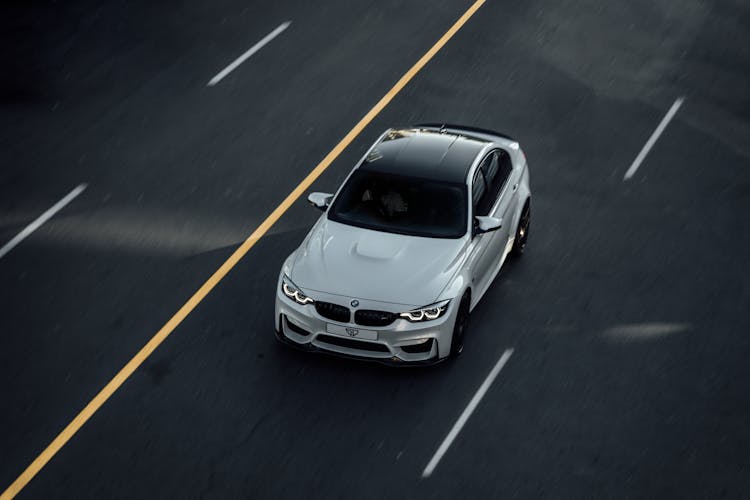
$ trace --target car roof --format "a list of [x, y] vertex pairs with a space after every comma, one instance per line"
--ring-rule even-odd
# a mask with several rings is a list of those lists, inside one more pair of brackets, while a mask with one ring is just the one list
[[474, 161], [487, 144], [487, 142], [459, 135], [437, 131], [414, 129], [389, 130], [380, 142], [369, 153], [359, 168], [360, 170], [415, 177], [463, 184]]

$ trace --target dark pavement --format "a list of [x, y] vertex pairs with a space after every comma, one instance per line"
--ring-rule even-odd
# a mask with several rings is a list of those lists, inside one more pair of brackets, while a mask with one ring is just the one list
[[[529, 160], [533, 193], [532, 229], [527, 254], [506, 266], [473, 313], [465, 352], [459, 359], [426, 369], [397, 369], [300, 353], [277, 344], [273, 335], [273, 304], [278, 268], [320, 214], [300, 199], [181, 325], [21, 492], [21, 498], [749, 498], [750, 490], [750, 7], [740, 1], [699, 2], [489, 1], [346, 149], [312, 188], [332, 192], [384, 128], [428, 121], [461, 123], [505, 131], [519, 140]], [[82, 181], [88, 189], [0, 261], [0, 489], [1, 493], [358, 121], [472, 4], [466, 1], [256, 3], [190, 2], [13, 2], [0, 7], [0, 247]], [[498, 358], [510, 347], [515, 352], [431, 477], [422, 480], [421, 472]], [[623, 175], [676, 98], [686, 100], [631, 181], [623, 182]], [[213, 88], [208, 80], [283, 21], [293, 25]]]

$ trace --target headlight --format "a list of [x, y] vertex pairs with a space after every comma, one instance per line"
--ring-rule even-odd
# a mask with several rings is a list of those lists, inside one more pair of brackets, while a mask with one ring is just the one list
[[308, 297], [301, 292], [295, 284], [285, 275], [284, 275], [282, 279], [281, 287], [282, 291], [285, 295], [293, 300], [297, 303], [303, 305], [310, 304], [314, 302], [313, 298]]
[[445, 300], [425, 307], [405, 312], [399, 314], [399, 316], [413, 322], [417, 322], [434, 320], [444, 315], [451, 300]]

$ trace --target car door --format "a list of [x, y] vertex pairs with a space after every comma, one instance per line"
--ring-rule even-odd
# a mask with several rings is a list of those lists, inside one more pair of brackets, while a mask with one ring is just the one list
[[511, 186], [512, 167], [508, 153], [499, 149], [490, 152], [482, 161], [475, 177], [472, 194], [481, 193], [481, 198], [473, 198], [473, 215], [485, 215], [502, 219], [503, 223], [499, 230], [474, 236], [476, 246], [477, 258], [475, 262], [473, 277], [475, 286], [479, 292], [478, 299], [487, 287], [497, 271], [505, 252], [512, 229], [513, 200], [516, 190]]
[[503, 219], [503, 225], [497, 232], [498, 237], [494, 242], [492, 253], [496, 256], [495, 262], [499, 263], [503, 256], [510, 239], [513, 234], [513, 217], [518, 195], [517, 189], [518, 185], [510, 156], [506, 150], [498, 149], [492, 152], [493, 160], [488, 163], [488, 171], [486, 177], [491, 188], [494, 204], [490, 211], [489, 215]]
[[[485, 282], [489, 267], [492, 261], [490, 249], [495, 238], [497, 231], [480, 234], [476, 232], [476, 223], [474, 229], [472, 239], [472, 279], [475, 289], [482, 290]], [[491, 187], [486, 181], [487, 163], [491, 162], [491, 155], [487, 155], [476, 170], [472, 183], [472, 222], [474, 216], [490, 215], [491, 209], [494, 203], [492, 198]], [[479, 296], [475, 295], [474, 299], [478, 300]]]

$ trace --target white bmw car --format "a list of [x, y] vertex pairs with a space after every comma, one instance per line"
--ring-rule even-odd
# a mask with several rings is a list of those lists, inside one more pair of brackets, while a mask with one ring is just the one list
[[396, 364], [430, 364], [462, 352], [470, 314], [500, 270], [508, 255], [522, 255], [528, 238], [530, 218], [530, 185], [526, 158], [517, 142], [499, 133], [470, 127], [431, 124], [385, 131], [361, 159], [335, 194], [310, 193], [308, 201], [324, 212], [297, 249], [286, 259], [279, 276], [275, 306], [275, 325], [277, 338], [298, 348]]

